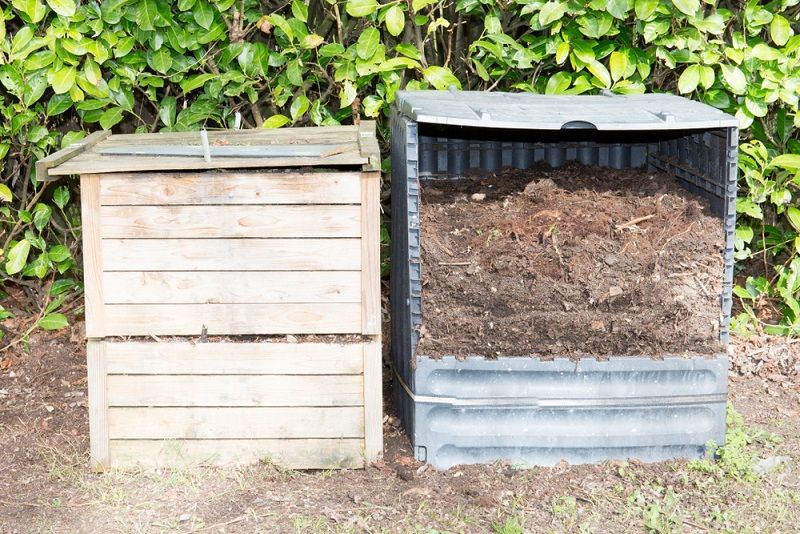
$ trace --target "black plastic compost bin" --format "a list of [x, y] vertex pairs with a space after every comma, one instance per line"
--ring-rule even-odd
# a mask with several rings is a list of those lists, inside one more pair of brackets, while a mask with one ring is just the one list
[[[503, 460], [530, 465], [552, 465], [562, 460], [575, 463], [634, 458], [645, 461], [702, 455], [708, 440], [724, 442], [728, 360], [726, 351], [731, 307], [737, 159], [737, 119], [714, 108], [667, 94], [576, 96], [434, 91], [398, 92], [392, 116], [392, 354], [396, 405], [419, 459], [438, 467]], [[725, 234], [723, 288], [720, 298], [720, 353], [691, 358], [612, 357], [606, 361], [560, 358], [545, 362], [533, 357], [475, 357], [431, 359], [416, 351], [424, 318], [425, 304], [420, 257], [420, 184], [432, 179], [457, 179], [469, 170], [494, 171], [506, 166], [525, 168], [543, 160], [555, 168], [569, 161], [615, 168], [641, 168], [673, 174], [686, 189], [709, 200]]]

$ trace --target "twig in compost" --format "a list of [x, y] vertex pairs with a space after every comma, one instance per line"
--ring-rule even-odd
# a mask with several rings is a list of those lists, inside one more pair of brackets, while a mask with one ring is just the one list
[[440, 267], [441, 266], [467, 266], [472, 264], [472, 262], [439, 262]]
[[699, 278], [700, 277], [695, 277], [694, 279], [698, 284], [703, 293], [706, 297], [710, 297], [710, 294], [706, 287], [703, 283]]
[[618, 225], [616, 225], [615, 230], [621, 230], [630, 227], [642, 222], [646, 221], [655, 217], [655, 214], [651, 214], [649, 215], [643, 216], [635, 218], [625, 223]]

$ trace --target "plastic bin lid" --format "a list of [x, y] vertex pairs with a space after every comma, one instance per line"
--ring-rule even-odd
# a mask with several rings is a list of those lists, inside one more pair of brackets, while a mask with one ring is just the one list
[[664, 130], [725, 128], [738, 127], [738, 119], [708, 105], [671, 94], [618, 95], [606, 92], [601, 95], [543, 95], [539, 94], [463, 91], [451, 90], [447, 91], [397, 91], [395, 105], [401, 114], [420, 123], [428, 123], [477, 127], [550, 130], [573, 129], [592, 129], [609, 131], [630, 130]]

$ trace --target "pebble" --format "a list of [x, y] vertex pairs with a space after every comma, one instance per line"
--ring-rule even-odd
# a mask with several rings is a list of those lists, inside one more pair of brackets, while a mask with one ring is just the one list
[[482, 201], [486, 198], [486, 194], [484, 193], [475, 193], [470, 197], [475, 201]]

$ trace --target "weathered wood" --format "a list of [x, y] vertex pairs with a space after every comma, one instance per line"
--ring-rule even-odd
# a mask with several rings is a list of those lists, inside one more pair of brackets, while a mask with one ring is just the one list
[[277, 271], [293, 270], [300, 271], [341, 270], [349, 271], [361, 269], [361, 239], [106, 239], [102, 241], [103, 251], [103, 265], [106, 271]]
[[367, 161], [361, 168], [365, 171], [381, 171], [380, 149], [378, 143], [376, 133], [376, 123], [373, 121], [363, 121], [358, 126], [359, 130], [358, 134], [359, 152]]
[[104, 352], [105, 343], [99, 341], [89, 340], [87, 344], [88, 401], [90, 436], [90, 467], [95, 471], [103, 471], [109, 467], [109, 430], [107, 416], [107, 385], [106, 362]]
[[227, 439], [223, 440], [171, 440], [167, 441], [145, 440], [112, 440], [110, 444], [110, 456], [113, 467], [127, 468], [140, 467], [144, 468], [210, 466], [263, 462], [273, 463], [278, 466], [290, 469], [330, 469], [363, 467], [362, 449], [363, 439]]
[[190, 335], [200, 335], [205, 326], [209, 335], [328, 334], [346, 334], [359, 331], [361, 327], [361, 306], [357, 303], [320, 303], [304, 304], [283, 303], [279, 304], [160, 304], [134, 305], [105, 305], [105, 336]]
[[36, 180], [41, 182], [45, 181], [49, 181], [49, 170], [60, 165], [86, 151], [93, 147], [100, 142], [108, 138], [111, 134], [111, 130], [101, 130], [93, 133], [63, 149], [49, 155], [44, 158], [38, 160], [35, 165], [36, 173]]
[[362, 157], [356, 148], [352, 151], [325, 157], [287, 157], [265, 158], [233, 158], [227, 157], [213, 158], [210, 163], [201, 158], [164, 156], [143, 158], [139, 156], [104, 156], [91, 151], [81, 154], [49, 171], [49, 175], [66, 175], [148, 171], [187, 170], [235, 169], [254, 168], [283, 168], [316, 166], [323, 167], [359, 167], [368, 162], [367, 158]]
[[380, 173], [362, 173], [361, 227], [362, 261], [362, 293], [361, 297], [362, 313], [362, 334], [367, 335], [376, 335], [381, 333], [380, 275]]
[[102, 224], [99, 202], [99, 178], [91, 176], [81, 176], [81, 206], [84, 282], [85, 314], [86, 320], [85, 325], [87, 338], [103, 337], [103, 302], [104, 298], [102, 273], [103, 269], [101, 232]]
[[332, 407], [328, 408], [310, 407], [227, 407], [181, 408], [137, 407], [133, 408], [108, 408], [109, 434], [112, 439], [236, 439], [297, 438], [363, 438], [363, 407]]
[[190, 204], [197, 205], [222, 204], [360, 204], [360, 182], [359, 173], [285, 173], [279, 172], [235, 173], [210, 172], [206, 173], [127, 173], [103, 175], [100, 184], [100, 201], [102, 205], [173, 205]]
[[312, 375], [362, 374], [363, 370], [363, 351], [359, 343], [344, 344], [328, 343], [248, 343], [232, 342], [228, 343], [152, 342], [105, 342], [106, 367], [108, 374], [159, 375], [181, 374], [285, 375], [291, 374]]
[[[355, 139], [358, 128], [352, 125], [272, 129], [262, 129], [258, 128], [234, 130], [228, 129], [208, 130], [209, 141], [212, 145], [221, 143], [236, 144], [249, 144], [290, 143], [296, 144], [311, 143], [331, 143], [344, 142]], [[162, 132], [150, 134], [114, 134], [102, 145], [107, 146], [125, 145], [135, 143], [159, 145], [174, 143], [186, 144], [191, 143], [200, 144], [200, 135], [198, 131], [188, 132]]]
[[379, 459], [383, 451], [383, 415], [382, 392], [383, 385], [382, 380], [382, 355], [381, 342], [377, 341], [363, 344], [364, 371], [363, 378], [364, 402], [364, 453], [366, 461], [373, 462]]
[[98, 148], [94, 151], [103, 156], [109, 155], [149, 157], [175, 156], [195, 158], [205, 157], [207, 162], [212, 158], [224, 157], [233, 158], [316, 157], [322, 158], [336, 154], [353, 151], [353, 143], [331, 145], [327, 144], [289, 144], [201, 146], [189, 144], [154, 145], [150, 144], [133, 144], [114, 147], [106, 147]]
[[315, 406], [320, 407], [343, 406], [362, 406], [364, 401], [364, 387], [362, 375], [245, 375], [111, 375], [107, 377], [109, 407], [131, 406], [193, 407], [248, 407]]
[[360, 233], [360, 210], [358, 206], [344, 205], [298, 206], [271, 205], [267, 206], [101, 206], [100, 211], [102, 219], [101, 234], [103, 238], [149, 238], [252, 237], [269, 238], [358, 237]]
[[104, 299], [107, 304], [175, 304], [226, 303], [235, 304], [258, 303], [272, 303], [361, 302], [361, 273], [354, 271], [272, 271], [194, 272], [103, 272]]

